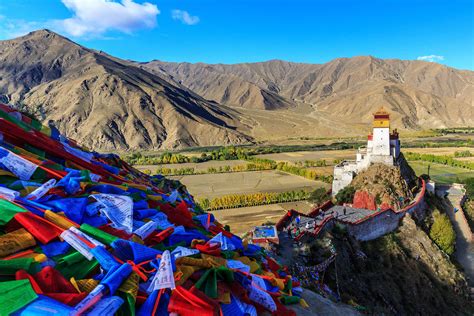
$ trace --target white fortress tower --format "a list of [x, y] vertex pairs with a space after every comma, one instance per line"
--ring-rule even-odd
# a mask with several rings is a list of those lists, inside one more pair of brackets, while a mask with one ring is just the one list
[[388, 112], [382, 108], [373, 114], [374, 118], [372, 126], [374, 131], [368, 136], [367, 146], [359, 148], [356, 155], [356, 160], [344, 161], [334, 167], [334, 178], [332, 186], [332, 191], [333, 197], [342, 189], [351, 183], [355, 175], [359, 172], [367, 168], [374, 163], [380, 163], [392, 166], [396, 165], [400, 152], [400, 145], [399, 136], [396, 129], [390, 134], [390, 118]]

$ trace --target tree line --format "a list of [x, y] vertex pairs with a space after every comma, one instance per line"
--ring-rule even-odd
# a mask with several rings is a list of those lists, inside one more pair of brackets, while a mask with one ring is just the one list
[[308, 169], [305, 167], [301, 167], [294, 165], [291, 164], [287, 162], [280, 162], [276, 164], [276, 169], [279, 170], [296, 175], [304, 177], [311, 180], [319, 180], [327, 183], [331, 183], [334, 176], [330, 175], [325, 175], [319, 174], [316, 170]]
[[439, 164], [448, 165], [453, 167], [466, 168], [464, 169], [474, 170], [474, 162], [464, 161], [458, 160], [453, 158], [453, 156], [443, 155], [424, 154], [409, 152], [404, 153], [406, 160], [424, 161]]
[[213, 198], [211, 199], [205, 198], [198, 200], [198, 203], [203, 210], [209, 211], [223, 209], [244, 207], [265, 205], [279, 203], [298, 201], [308, 199], [312, 193], [304, 190], [292, 190], [294, 191], [278, 192], [267, 192], [243, 194], [231, 194]]
[[455, 158], [468, 157], [472, 157], [474, 155], [471, 151], [467, 150], [463, 150], [465, 151], [456, 151], [454, 152], [454, 156]]
[[274, 169], [273, 165], [250, 163], [243, 165], [238, 165], [232, 166], [228, 165], [216, 167], [208, 167], [207, 169], [197, 170], [193, 167], [185, 168], [169, 168], [163, 167], [156, 169], [155, 174], [158, 174], [166, 176], [183, 175], [191, 175], [208, 174], [229, 173], [251, 171], [257, 171], [270, 170]]
[[143, 155], [140, 153], [133, 153], [133, 154], [121, 157], [123, 160], [132, 165], [148, 165], [171, 164], [176, 164], [192, 162], [190, 157], [177, 153], [166, 152], [159, 155], [160, 156]]

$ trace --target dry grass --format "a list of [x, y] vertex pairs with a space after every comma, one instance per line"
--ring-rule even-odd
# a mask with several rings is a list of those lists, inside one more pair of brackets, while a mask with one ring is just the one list
[[257, 155], [256, 157], [260, 158], [271, 159], [277, 161], [289, 162], [294, 163], [299, 161], [303, 162], [306, 160], [316, 160], [325, 159], [328, 164], [332, 164], [335, 159], [355, 159], [356, 150], [352, 149], [346, 150], [336, 150], [314, 151], [308, 151], [290, 152], [270, 154]]
[[311, 209], [311, 205], [304, 201], [300, 202], [294, 202], [248, 207], [230, 209], [220, 210], [210, 212], [214, 215], [219, 222], [225, 225], [227, 224], [231, 226], [231, 230], [234, 234], [241, 235], [250, 230], [255, 226], [268, 222], [276, 223], [286, 212], [289, 209], [295, 209], [301, 212], [308, 213]]
[[474, 162], [474, 156], [472, 157], [457, 157], [456, 160], [464, 161], [469, 162]]
[[454, 155], [454, 152], [459, 151], [464, 151], [468, 150], [474, 153], [474, 149], [469, 147], [441, 147], [439, 148], [402, 148], [402, 151], [407, 152], [411, 152], [423, 154], [444, 155]]
[[211, 198], [231, 194], [243, 194], [261, 192], [279, 192], [303, 189], [313, 190], [319, 187], [329, 188], [329, 184], [318, 181], [309, 180], [302, 177], [297, 176], [273, 170], [267, 171], [242, 172], [234, 173], [212, 174], [176, 176], [169, 177], [181, 181], [196, 198]]
[[151, 165], [139, 165], [134, 167], [140, 170], [145, 170], [147, 169], [153, 172], [158, 169], [162, 168], [177, 169], [189, 168], [193, 168], [197, 171], [205, 171], [209, 168], [217, 168], [229, 165], [229, 166], [246, 165], [247, 163], [246, 161], [238, 160], [216, 161], [208, 161], [200, 163], [191, 163], [173, 164]]

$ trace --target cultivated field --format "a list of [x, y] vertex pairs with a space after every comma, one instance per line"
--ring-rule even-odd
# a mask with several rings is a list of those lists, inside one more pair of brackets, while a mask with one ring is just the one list
[[295, 209], [301, 212], [306, 213], [311, 210], [311, 206], [308, 202], [302, 201], [300, 202], [293, 202], [277, 204], [229, 209], [220, 210], [209, 212], [213, 214], [220, 223], [230, 225], [233, 233], [240, 235], [250, 230], [254, 227], [268, 222], [275, 223], [285, 214], [288, 209]]
[[352, 149], [346, 150], [333, 150], [311, 151], [289, 152], [269, 154], [258, 155], [255, 157], [274, 160], [278, 162], [280, 161], [287, 162], [295, 163], [299, 161], [303, 162], [306, 160], [316, 160], [325, 159], [328, 164], [333, 164], [334, 159], [355, 159], [356, 150]]
[[[444, 155], [453, 155], [456, 151], [460, 152], [461, 151], [469, 151], [474, 152], [474, 148], [466, 147], [442, 147], [438, 148], [402, 148], [402, 152], [410, 152], [423, 154]], [[460, 158], [455, 158], [458, 159]]]
[[318, 174], [327, 176], [332, 175], [333, 175], [334, 166], [332, 165], [328, 165], [330, 166], [318, 167], [308, 167], [307, 169], [316, 171], [317, 173]]
[[274, 170], [267, 171], [240, 172], [234, 173], [210, 174], [196, 175], [172, 176], [169, 178], [181, 181], [196, 198], [212, 198], [229, 194], [243, 194], [261, 192], [280, 192], [303, 189], [313, 190], [319, 187], [330, 188], [329, 184], [318, 181], [309, 180], [302, 177], [289, 174]]
[[472, 157], [460, 157], [454, 158], [457, 160], [468, 162], [474, 162], [474, 156]]
[[151, 170], [153, 174], [155, 170], [163, 168], [176, 169], [193, 168], [197, 171], [205, 171], [209, 168], [217, 168], [225, 166], [231, 166], [231, 167], [239, 165], [247, 165], [248, 162], [240, 160], [230, 160], [222, 161], [218, 160], [214, 161], [214, 160], [204, 162], [200, 163], [191, 163], [172, 164], [150, 165], [142, 165], [134, 166], [141, 171], [146, 169]]
[[453, 167], [445, 165], [420, 161], [410, 161], [409, 164], [413, 168], [417, 175], [426, 174], [428, 171], [428, 165], [430, 165], [430, 175], [432, 179], [436, 182], [441, 183], [452, 183], [457, 181], [457, 179], [462, 180], [472, 177], [474, 177], [474, 171], [462, 168]]

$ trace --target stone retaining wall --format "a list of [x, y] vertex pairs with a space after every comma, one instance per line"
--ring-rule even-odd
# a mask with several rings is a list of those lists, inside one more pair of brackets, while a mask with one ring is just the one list
[[[322, 232], [333, 227], [335, 223], [339, 223], [343, 225], [347, 228], [348, 233], [358, 240], [365, 241], [376, 239], [397, 229], [401, 220], [406, 213], [408, 213], [417, 219], [422, 219], [425, 217], [426, 207], [425, 197], [426, 189], [426, 184], [424, 180], [420, 178], [421, 184], [421, 191], [417, 195], [417, 199], [409, 205], [402, 209], [397, 211], [390, 209], [375, 211], [371, 214], [354, 222], [345, 221], [341, 219], [336, 218], [331, 215], [325, 218], [313, 232], [304, 231], [295, 239], [300, 240], [301, 238], [316, 237]], [[329, 200], [327, 202], [311, 211], [309, 214], [305, 215], [294, 210], [291, 210], [292, 216], [285, 214], [277, 224], [277, 229], [282, 230], [296, 215], [315, 217], [320, 213], [331, 209], [333, 205]]]
[[395, 211], [391, 209], [383, 210], [375, 213], [354, 223], [346, 222], [337, 219], [335, 220], [343, 224], [347, 227], [348, 233], [358, 240], [365, 241], [376, 239], [397, 229], [401, 220], [406, 213], [408, 213], [418, 219], [424, 218], [426, 209], [425, 195], [426, 189], [426, 183], [422, 178], [422, 189], [416, 201], [401, 210]]

